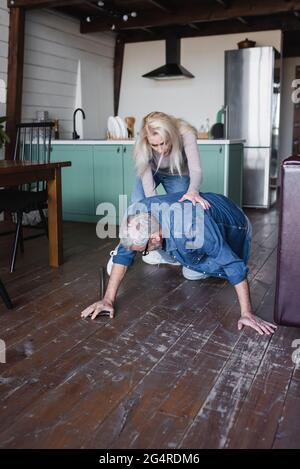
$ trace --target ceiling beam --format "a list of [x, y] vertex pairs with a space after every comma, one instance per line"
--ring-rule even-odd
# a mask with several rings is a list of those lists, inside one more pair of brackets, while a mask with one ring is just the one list
[[[190, 37], [197, 37], [215, 35], [219, 35], [239, 33], [247, 33], [248, 35], [257, 31], [269, 30], [300, 31], [300, 22], [293, 16], [286, 14], [284, 15], [279, 15], [276, 17], [267, 17], [255, 18], [255, 22], [251, 25], [238, 22], [236, 20], [228, 22], [219, 22], [201, 23], [201, 27], [198, 31], [184, 26], [176, 28], [179, 37], [185, 38]], [[135, 30], [120, 33], [125, 43], [140, 42], [155, 40], [162, 40], [166, 39], [166, 32], [157, 33], [156, 38], [152, 38], [141, 31], [133, 31]]]
[[246, 25], [248, 24], [248, 22], [245, 18], [241, 17], [237, 17], [237, 20]]
[[188, 24], [188, 26], [192, 29], [197, 30], [195, 31], [200, 31], [201, 30], [196, 24], [192, 23]]
[[98, 5], [99, 4], [96, 4], [91, 1], [85, 1], [86, 5], [93, 9], [99, 13], [99, 12], [103, 13], [107, 13], [108, 15], [108, 11], [104, 8], [103, 7]]
[[[290, 2], [286, 2], [283, 0], [263, 0], [248, 0], [246, 3], [236, 2], [232, 7], [227, 9], [215, 3], [212, 3], [204, 8], [203, 5], [199, 4], [190, 7], [189, 9], [185, 8], [180, 11], [179, 10], [171, 14], [162, 11], [158, 12], [154, 10], [145, 13], [140, 12], [137, 18], [132, 18], [126, 23], [121, 20], [114, 21], [116, 31], [135, 29], [146, 27], [158, 27], [182, 24], [188, 24], [196, 22], [202, 22], [228, 20], [240, 17], [259, 16], [296, 11], [300, 9], [300, 0], [294, 0]], [[101, 31], [107, 31], [111, 29], [111, 21], [99, 18], [95, 18], [91, 23], [81, 22], [81, 32], [85, 33]]]
[[283, 38], [283, 53], [284, 57], [299, 57], [300, 55], [300, 28], [298, 31], [286, 32], [284, 33]]
[[171, 9], [166, 6], [161, 2], [156, 0], [147, 0], [148, 2], [167, 13], [172, 13], [172, 9]]
[[157, 35], [157, 33], [153, 31], [149, 28], [142, 28], [140, 29], [148, 34], [152, 34], [150, 35], [155, 36]]
[[123, 66], [124, 54], [124, 42], [118, 36], [116, 40], [116, 41], [114, 61], [114, 116], [118, 115], [119, 104], [120, 94], [121, 82]]
[[39, 8], [55, 7], [66, 6], [71, 6], [73, 5], [87, 3], [83, 0], [8, 0], [7, 3], [8, 8], [24, 8], [28, 9]]
[[[96, 4], [91, 1], [79, 0], [60, 0], [62, 1], [56, 0], [8, 0], [8, 7], [17, 7], [34, 8], [49, 7], [70, 6], [73, 4], [80, 4], [87, 3], [91, 7], [98, 11], [107, 12], [106, 9]], [[160, 1], [156, 0], [146, 0], [150, 3], [167, 13], [171, 13], [173, 11], [165, 5]]]
[[217, 2], [218, 3], [224, 7], [224, 8], [228, 8], [230, 5], [228, 0], [216, 0]]

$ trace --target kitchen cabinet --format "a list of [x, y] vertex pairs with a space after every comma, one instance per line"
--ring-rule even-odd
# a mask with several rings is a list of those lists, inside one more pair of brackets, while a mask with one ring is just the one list
[[128, 204], [130, 203], [130, 199], [131, 195], [135, 182], [135, 178], [136, 178], [134, 165], [133, 154], [133, 150], [134, 146], [132, 145], [124, 145], [123, 148], [123, 183], [124, 191], [123, 193], [127, 195], [128, 200]]
[[[133, 151], [134, 145], [123, 145], [123, 163], [124, 185], [124, 194], [126, 194], [128, 198], [128, 203], [130, 203], [131, 194], [134, 186], [136, 177], [134, 165], [133, 155]], [[165, 191], [161, 185], [156, 189], [159, 195], [165, 194]]]
[[51, 153], [51, 161], [71, 161], [72, 164], [68, 171], [62, 171], [62, 188], [63, 210], [63, 219], [77, 221], [94, 221], [95, 217], [93, 168], [94, 164], [93, 157], [93, 147], [82, 145], [71, 144], [69, 145], [53, 145]]
[[[113, 204], [116, 209], [116, 215], [118, 215], [119, 199], [119, 195], [124, 193], [123, 182], [123, 149], [122, 145], [98, 145], [93, 147], [93, 161], [94, 195], [94, 214], [96, 214], [98, 204], [105, 202]], [[114, 225], [114, 217], [110, 219], [108, 215], [108, 222]]]
[[[132, 157], [133, 145], [87, 145], [73, 144], [71, 143], [62, 145], [56, 144], [52, 145], [51, 157], [51, 161], [59, 161], [67, 159], [72, 163], [69, 174], [63, 172], [62, 179], [63, 219], [66, 220], [92, 222], [99, 220], [99, 216], [96, 215], [97, 206], [102, 202], [112, 203], [115, 208], [118, 222], [119, 195], [126, 194], [129, 205], [131, 194], [135, 179], [134, 163]], [[109, 222], [114, 223], [113, 217]]]
[[213, 192], [225, 195], [235, 202], [237, 205], [242, 206], [242, 189], [243, 167], [243, 144], [237, 143], [238, 144], [222, 145], [218, 145], [204, 144], [198, 145], [201, 164], [203, 172], [203, 181], [201, 187], [201, 192]]
[[203, 179], [201, 187], [201, 192], [207, 192], [224, 193], [224, 145], [198, 145], [198, 146], [203, 174]]
[[[75, 143], [71, 141], [63, 144], [56, 143], [52, 144], [51, 161], [71, 160], [72, 164], [68, 171], [62, 172], [63, 220], [94, 222], [99, 220], [95, 210], [100, 202], [110, 202], [116, 208], [117, 222], [119, 209], [119, 195], [125, 194], [129, 203], [135, 180], [135, 173], [133, 157], [133, 144], [117, 143], [99, 143], [95, 142]], [[200, 143], [199, 148], [200, 157], [203, 170], [203, 182], [201, 188], [201, 192], [214, 192], [226, 195], [241, 206], [242, 194], [243, 148], [243, 143], [227, 144], [212, 144]], [[161, 186], [157, 192], [162, 195], [165, 191]], [[113, 223], [115, 219], [111, 218], [108, 223]]]

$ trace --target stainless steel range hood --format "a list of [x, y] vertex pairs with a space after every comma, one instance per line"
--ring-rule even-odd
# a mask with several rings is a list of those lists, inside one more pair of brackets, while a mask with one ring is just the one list
[[143, 75], [143, 77], [158, 80], [182, 79], [193, 78], [195, 76], [191, 73], [180, 64], [180, 39], [176, 37], [172, 36], [166, 39], [166, 64], [154, 70]]

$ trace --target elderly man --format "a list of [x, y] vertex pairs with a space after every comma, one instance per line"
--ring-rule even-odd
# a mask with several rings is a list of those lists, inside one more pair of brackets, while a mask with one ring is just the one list
[[182, 194], [177, 194], [151, 197], [131, 206], [120, 228], [120, 238], [121, 244], [112, 260], [112, 267], [110, 279], [103, 299], [86, 308], [81, 314], [82, 319], [90, 316], [94, 320], [100, 313], [114, 317], [114, 304], [118, 289], [137, 252], [147, 255], [150, 250], [162, 249], [176, 261], [183, 266], [183, 276], [190, 280], [204, 279], [210, 276], [225, 278], [234, 286], [239, 300], [241, 315], [238, 321], [238, 329], [248, 326], [254, 329], [260, 334], [272, 334], [276, 328], [274, 324], [264, 321], [253, 314], [247, 278], [247, 267], [251, 238], [251, 226], [248, 219], [240, 208], [227, 198], [221, 195], [210, 193], [201, 194], [210, 204], [210, 208], [204, 211], [198, 203], [195, 207], [188, 201], [178, 202]]

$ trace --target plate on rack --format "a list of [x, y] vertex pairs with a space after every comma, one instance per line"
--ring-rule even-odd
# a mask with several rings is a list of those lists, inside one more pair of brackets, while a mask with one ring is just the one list
[[107, 128], [111, 139], [120, 139], [121, 137], [121, 129], [115, 117], [111, 116], [108, 119]]
[[119, 138], [127, 139], [128, 137], [128, 133], [127, 128], [123, 120], [118, 116], [115, 117], [115, 118], [120, 128], [121, 132], [121, 137]]

